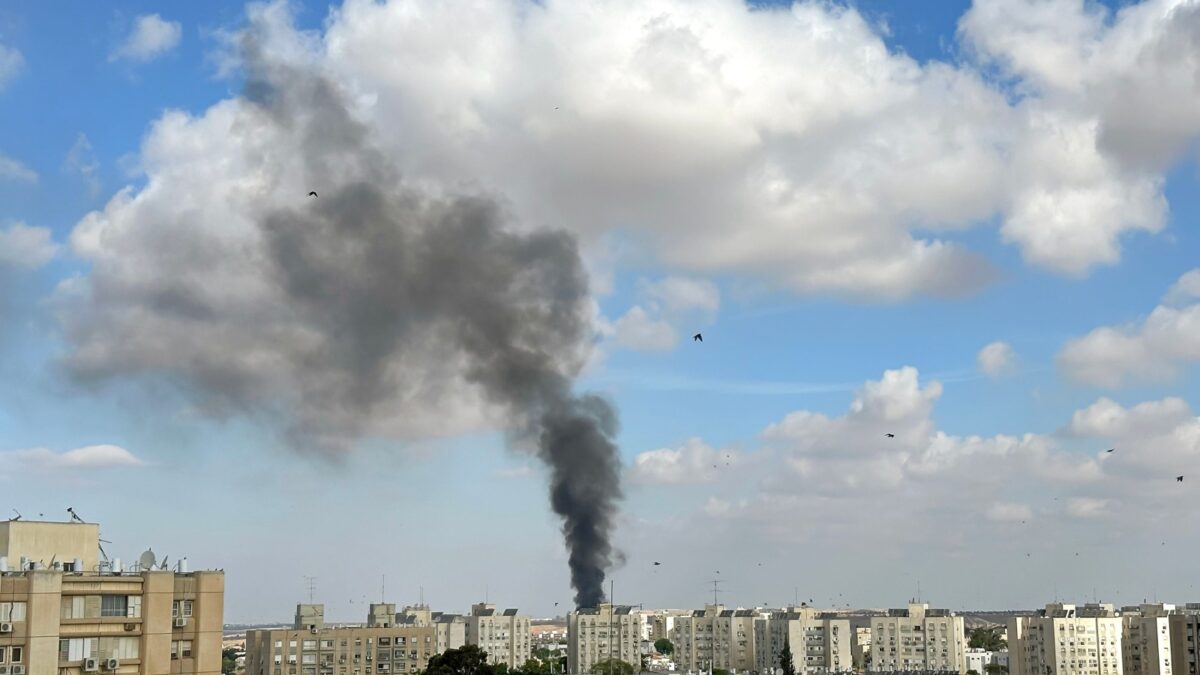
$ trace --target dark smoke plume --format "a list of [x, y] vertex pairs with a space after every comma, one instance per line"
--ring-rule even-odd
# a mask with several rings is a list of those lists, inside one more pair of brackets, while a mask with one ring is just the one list
[[[194, 284], [185, 272], [147, 280], [101, 262], [92, 275], [92, 308], [72, 315], [67, 331], [76, 348], [68, 364], [79, 377], [94, 379], [132, 372], [161, 372], [213, 400], [220, 409], [270, 408], [283, 399], [288, 439], [294, 446], [335, 455], [378, 428], [371, 423], [404, 410], [382, 409], [464, 381], [506, 417], [510, 446], [534, 450], [550, 469], [550, 503], [562, 519], [576, 604], [593, 607], [603, 600], [603, 579], [615, 555], [610, 540], [620, 493], [615, 411], [603, 399], [571, 391], [591, 342], [588, 281], [574, 238], [564, 231], [515, 232], [496, 201], [476, 196], [447, 197], [405, 185], [390, 162], [373, 145], [368, 127], [354, 119], [339, 89], [323, 75], [265, 56], [257, 30], [249, 30], [242, 41], [247, 81], [237, 123], [262, 138], [282, 139], [300, 149], [286, 167], [296, 184], [294, 205], [250, 214], [258, 233], [235, 246], [213, 240], [200, 223], [154, 223], [152, 256], [177, 243], [166, 231], [193, 238], [179, 257], [181, 267], [200, 255], [214, 268], [249, 260], [238, 272], [257, 276], [253, 288], [264, 298], [257, 317], [226, 296], [215, 297], [204, 268]], [[178, 339], [160, 338], [181, 325], [210, 332]]]
[[[331, 358], [341, 360], [350, 379], [350, 404], [368, 409], [383, 397], [385, 365], [393, 351], [415, 331], [433, 331], [442, 344], [456, 346], [465, 360], [466, 377], [512, 417], [516, 443], [532, 443], [551, 472], [550, 502], [563, 524], [577, 606], [594, 606], [603, 600], [603, 580], [613, 554], [610, 537], [620, 490], [615, 411], [598, 396], [572, 394], [572, 377], [591, 334], [587, 318], [588, 282], [574, 237], [563, 231], [516, 234], [505, 230], [501, 210], [495, 202], [480, 197], [438, 198], [398, 186], [386, 161], [369, 146], [365, 128], [354, 119], [329, 81], [256, 58], [253, 38], [249, 38], [248, 94], [282, 125], [303, 125], [304, 157], [322, 196], [304, 208], [267, 214], [260, 224], [283, 289], [317, 323], [339, 333]], [[325, 186], [330, 168], [343, 172], [356, 160], [361, 170], [350, 170], [354, 180], [331, 191]]]

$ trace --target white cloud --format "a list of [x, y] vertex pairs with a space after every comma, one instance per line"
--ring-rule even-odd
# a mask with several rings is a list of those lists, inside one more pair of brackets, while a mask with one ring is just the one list
[[0, 154], [0, 179], [10, 180], [29, 183], [35, 183], [39, 180], [37, 173], [19, 161], [7, 156]]
[[0, 453], [0, 457], [29, 468], [51, 470], [94, 469], [141, 466], [143, 462], [127, 450], [116, 445], [92, 445], [78, 448], [63, 452], [57, 452], [44, 448], [26, 449]]
[[1010, 522], [1027, 521], [1032, 519], [1033, 513], [1030, 507], [1026, 504], [1008, 503], [998, 502], [991, 505], [987, 510], [985, 515], [990, 520], [998, 522]]
[[[1096, 386], [1117, 388], [1131, 381], [1164, 380], [1177, 376], [1181, 368], [1200, 360], [1200, 301], [1189, 305], [1159, 305], [1140, 323], [1096, 328], [1085, 336], [1068, 341], [1057, 356], [1058, 367], [1072, 380]], [[1195, 279], [1190, 272], [1176, 282], [1168, 294], [1177, 304], [1185, 301]]]
[[1166, 293], [1162, 302], [1166, 305], [1176, 306], [1200, 299], [1200, 268], [1189, 271], [1181, 276]]
[[54, 242], [50, 230], [46, 228], [29, 226], [21, 222], [16, 222], [0, 230], [0, 266], [8, 266], [25, 269], [35, 269], [45, 264], [55, 256], [59, 246]]
[[134, 21], [132, 30], [125, 40], [110, 56], [110, 60], [125, 59], [146, 63], [153, 60], [172, 50], [179, 45], [182, 37], [182, 31], [180, 22], [164, 20], [158, 13], [138, 16]]
[[82, 177], [90, 192], [94, 196], [98, 195], [101, 189], [100, 179], [98, 174], [99, 164], [90, 141], [84, 133], [80, 133], [65, 157], [63, 165], [64, 170], [78, 174]]
[[503, 479], [520, 479], [530, 477], [535, 474], [533, 467], [527, 465], [523, 465], [518, 467], [503, 469], [496, 471], [496, 477]]
[[642, 306], [634, 306], [613, 324], [615, 338], [620, 345], [627, 348], [642, 351], [665, 351], [674, 348], [678, 341], [676, 331], [668, 321], [653, 317]]
[[7, 85], [16, 75], [20, 73], [24, 66], [24, 59], [20, 51], [14, 48], [0, 44], [0, 91], [3, 91]]
[[677, 449], [665, 448], [640, 453], [635, 459], [628, 475], [633, 482], [645, 484], [684, 484], [714, 482], [724, 472], [742, 463], [742, 456], [735, 451], [714, 449], [697, 438], [693, 438]]
[[713, 321], [720, 305], [720, 294], [715, 284], [708, 281], [670, 275], [656, 282], [641, 279], [637, 286], [638, 302], [613, 324], [612, 331], [621, 347], [644, 351], [665, 351], [675, 348], [679, 339], [679, 324], [687, 324], [686, 335]]
[[1103, 516], [1110, 500], [1082, 497], [1070, 499], [1067, 504], [1067, 513], [1072, 516], [1078, 518], [1095, 518]]
[[977, 356], [978, 367], [983, 373], [991, 377], [997, 377], [1011, 372], [1015, 368], [1016, 355], [1011, 345], [1002, 341], [997, 341], [989, 344], [980, 350]]

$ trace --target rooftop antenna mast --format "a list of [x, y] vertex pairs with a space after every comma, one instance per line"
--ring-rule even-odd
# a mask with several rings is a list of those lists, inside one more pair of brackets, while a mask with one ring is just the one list
[[305, 575], [303, 577], [308, 587], [309, 600], [309, 604], [313, 604], [314, 593], [315, 587], [315, 582], [318, 577]]
[[381, 575], [381, 595], [380, 602], [385, 604], [386, 600], [386, 574]]
[[713, 586], [712, 593], [713, 591], [713, 604], [716, 605], [718, 604], [718, 594], [726, 592], [725, 590], [720, 588], [719, 584], [723, 583], [723, 580], [715, 579], [711, 582]]

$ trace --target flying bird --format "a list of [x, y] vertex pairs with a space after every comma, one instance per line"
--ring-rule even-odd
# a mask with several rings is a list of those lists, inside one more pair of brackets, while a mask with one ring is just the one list
[[703, 338], [701, 333], [698, 333], [693, 336], [693, 341], [696, 341], [703, 342]]
[[890, 438], [894, 438], [896, 434], [892, 433], [885, 433], [885, 437]]
[[656, 561], [652, 563], [654, 564], [652, 565], [656, 566], [660, 566], [661, 564], [660, 562]]
[[1183, 482], [1184, 480], [1184, 476], [1182, 475], [1176, 477], [1177, 482]]
[[1106, 453], [1113, 453], [1115, 450], [1115, 448], [1111, 448], [1107, 450], [1106, 449]]
[[308, 194], [308, 196], [313, 197], [318, 197], [318, 194], [314, 191], [310, 191]]

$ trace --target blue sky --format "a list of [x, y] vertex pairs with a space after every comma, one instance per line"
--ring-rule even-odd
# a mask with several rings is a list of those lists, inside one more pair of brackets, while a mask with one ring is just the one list
[[[454, 3], [413, 16], [403, 2], [248, 6], [242, 3], [74, 3], [70, 22], [44, 3], [14, 2], [0, 13], [0, 394], [0, 508], [59, 519], [74, 505], [129, 559], [145, 547], [228, 571], [227, 621], [283, 619], [311, 576], [334, 618], [356, 618], [385, 575], [391, 602], [414, 602], [421, 590], [437, 607], [459, 611], [489, 590], [493, 600], [548, 615], [571, 597], [557, 521], [546, 506], [543, 468], [504, 443], [495, 421], [458, 394], [376, 414], [336, 460], [293, 451], [282, 431], [289, 398], [268, 391], [261, 407], [212, 412], [194, 365], [211, 353], [169, 334], [149, 296], [178, 284], [237, 304], [255, 296], [244, 267], [188, 267], [187, 258], [226, 233], [244, 247], [242, 188], [280, 198], [304, 146], [243, 112], [241, 59], [229, 36], [258, 30], [269, 56], [337, 80], [379, 149], [407, 180], [499, 197], [524, 228], [557, 221], [577, 236], [593, 280], [595, 345], [577, 387], [602, 392], [618, 407], [625, 496], [614, 540], [626, 559], [615, 571], [619, 600], [657, 606], [699, 606], [716, 568], [728, 582], [730, 604], [786, 603], [798, 591], [824, 604], [899, 605], [920, 585], [934, 603], [959, 607], [1035, 606], [1059, 596], [1198, 601], [1183, 561], [1200, 553], [1191, 531], [1199, 513], [1172, 476], [1200, 471], [1197, 308], [1200, 241], [1195, 119], [1155, 118], [1135, 104], [1151, 95], [1166, 109], [1195, 110], [1200, 94], [1175, 85], [1188, 67], [1155, 60], [1200, 12], [1166, 0], [1108, 4], [1053, 2], [1032, 13], [1021, 0], [780, 5], [752, 12], [730, 1], [686, 5], [663, 0], [634, 13], [593, 7], [594, 29], [562, 3], [500, 5], [474, 14]], [[1055, 578], [1050, 568], [1078, 553], [1110, 556], [1111, 567]], [[1000, 340], [1015, 354], [984, 373], [979, 351]], [[1147, 562], [1126, 542], [1143, 540], [1165, 554]], [[252, 324], [229, 323], [239, 346], [253, 339]], [[83, 359], [102, 375], [86, 379], [67, 366]], [[570, 121], [529, 105], [554, 99]], [[652, 571], [647, 560], [664, 560], [677, 571]]]

